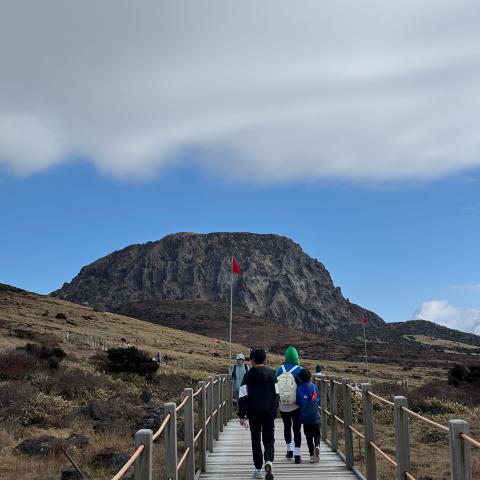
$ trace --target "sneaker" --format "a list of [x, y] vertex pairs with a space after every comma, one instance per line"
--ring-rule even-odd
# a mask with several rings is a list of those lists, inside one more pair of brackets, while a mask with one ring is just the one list
[[267, 461], [264, 466], [265, 474], [265, 480], [274, 480], [274, 476], [272, 472], [272, 463], [271, 461]]
[[284, 456], [288, 459], [292, 459], [293, 457], [293, 451], [287, 451], [286, 455]]
[[310, 463], [315, 463], [315, 457], [314, 455], [310, 455]]
[[294, 463], [296, 464], [300, 464], [302, 463], [301, 456], [299, 455], [295, 455], [294, 458]]
[[255, 479], [262, 479], [263, 477], [261, 469], [255, 469], [252, 476]]
[[320, 449], [317, 445], [315, 448], [314, 455], [314, 463], [319, 463], [320, 461]]

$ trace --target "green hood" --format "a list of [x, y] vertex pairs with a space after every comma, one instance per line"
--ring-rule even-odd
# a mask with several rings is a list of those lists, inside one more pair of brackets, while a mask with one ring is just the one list
[[300, 365], [298, 353], [295, 347], [293, 346], [289, 346], [285, 353], [285, 363], [289, 363], [293, 364]]

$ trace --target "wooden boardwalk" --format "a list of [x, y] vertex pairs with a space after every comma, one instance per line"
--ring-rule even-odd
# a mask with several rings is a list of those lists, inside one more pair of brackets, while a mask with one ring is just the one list
[[[200, 475], [201, 480], [250, 480], [254, 470], [251, 451], [250, 432], [245, 430], [240, 426], [239, 421], [234, 419], [228, 423], [215, 446], [213, 453], [209, 454], [207, 459], [206, 472]], [[309, 455], [305, 439], [302, 431], [302, 458], [304, 463], [296, 466], [293, 461], [285, 459], [285, 443], [283, 437], [283, 425], [281, 420], [277, 420], [275, 426], [275, 458], [273, 472], [276, 480], [306, 480], [310, 479], [323, 480], [333, 479], [342, 480], [359, 479], [354, 473], [346, 468], [345, 464], [337, 453], [333, 452], [325, 442], [321, 442], [320, 464], [309, 464]]]

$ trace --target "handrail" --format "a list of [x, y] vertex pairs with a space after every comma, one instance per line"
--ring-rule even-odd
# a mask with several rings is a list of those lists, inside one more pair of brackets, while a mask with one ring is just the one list
[[368, 443], [382, 456], [390, 463], [395, 467], [398, 465], [396, 461], [395, 461], [388, 455], [379, 448], [376, 444], [371, 441]]
[[440, 424], [418, 414], [407, 408], [408, 407], [400, 407], [406, 412], [414, 417], [439, 429], [443, 431], [448, 433], [449, 431], [448, 427], [446, 427]]
[[198, 432], [196, 436], [194, 438], [194, 443], [196, 443], [203, 432], [203, 428], [201, 428]]
[[186, 396], [182, 402], [176, 407], [176, 412], [178, 412], [185, 406], [189, 399], [189, 396]]
[[356, 429], [351, 425], [349, 425], [349, 429], [361, 438], [363, 439], [365, 438], [363, 434]]
[[135, 451], [130, 458], [120, 470], [112, 479], [113, 480], [118, 480], [122, 478], [130, 467], [131, 467], [137, 458], [138, 458], [145, 448], [145, 447], [144, 443], [138, 446], [138, 447]]
[[179, 471], [179, 470], [183, 464], [186, 459], [187, 456], [190, 451], [191, 447], [187, 447], [183, 455], [177, 465], [177, 471]]
[[342, 386], [342, 383], [335, 380], [333, 380], [333, 383], [338, 385], [341, 386]]
[[404, 472], [404, 473], [408, 480], [416, 480], [415, 477], [414, 477], [408, 472]]
[[344, 425], [344, 421], [339, 417], [336, 415], [334, 415], [334, 417], [337, 421], [343, 425]]
[[212, 416], [209, 416], [206, 420], [205, 425], [208, 425], [211, 420], [212, 420]]
[[477, 441], [471, 437], [463, 433], [460, 433], [460, 437], [464, 440], [475, 446], [475, 447], [480, 448], [480, 442]]
[[394, 405], [394, 403], [375, 394], [371, 391], [368, 391], [367, 394], [378, 400], [383, 403], [393, 407]]
[[171, 416], [170, 412], [165, 418], [158, 430], [153, 434], [152, 441], [155, 441], [161, 434], [167, 425], [170, 420]]
[[332, 415], [330, 411], [326, 409], [323, 409], [326, 414], [330, 416]]
[[195, 397], [202, 392], [203, 388], [204, 387], [200, 387], [197, 391], [192, 394], [193, 397]]

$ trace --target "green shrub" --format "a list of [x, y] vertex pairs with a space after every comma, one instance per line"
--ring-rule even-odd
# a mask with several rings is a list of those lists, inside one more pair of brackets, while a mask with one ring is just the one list
[[151, 358], [146, 352], [139, 350], [135, 347], [129, 347], [127, 348], [116, 348], [108, 350], [108, 360], [107, 367], [108, 371], [115, 373], [124, 372], [137, 374], [146, 377], [151, 377], [156, 372], [159, 367], [157, 363], [151, 359]]
[[449, 370], [448, 375], [448, 384], [458, 387], [463, 383], [473, 383], [480, 382], [480, 366], [469, 366], [456, 364]]

